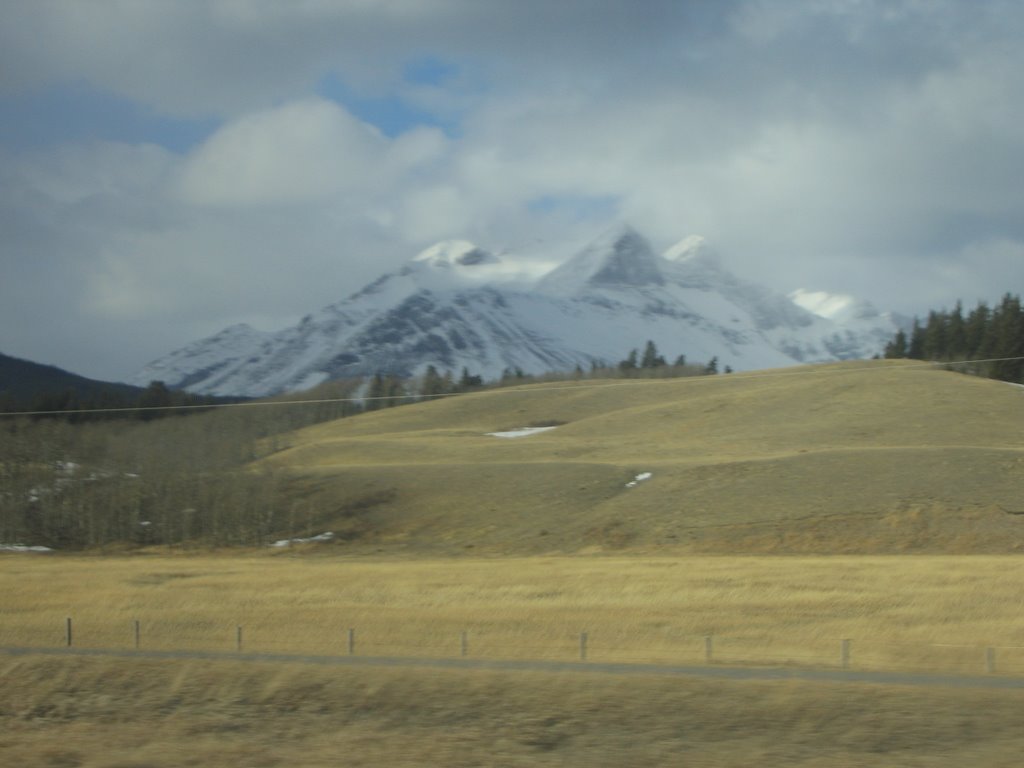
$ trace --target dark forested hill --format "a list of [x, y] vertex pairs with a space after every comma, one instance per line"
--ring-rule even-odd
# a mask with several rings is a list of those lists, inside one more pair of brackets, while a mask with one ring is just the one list
[[[214, 404], [219, 402], [238, 401], [221, 398], [200, 397], [181, 392], [170, 391], [160, 382], [154, 382], [144, 388], [121, 383], [93, 380], [56, 367], [0, 354], [0, 412], [23, 411], [44, 412], [67, 411], [92, 411], [98, 409], [142, 409], [181, 405]], [[140, 410], [136, 415], [149, 417], [161, 412]]]
[[144, 389], [126, 384], [106, 382], [86, 378], [59, 368], [9, 356], [0, 353], [0, 406], [7, 410], [12, 406], [25, 408], [42, 405], [44, 400], [64, 399], [80, 401], [113, 400], [127, 402], [137, 400]]

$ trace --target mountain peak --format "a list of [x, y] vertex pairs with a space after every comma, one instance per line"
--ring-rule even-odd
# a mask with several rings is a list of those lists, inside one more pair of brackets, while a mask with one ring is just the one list
[[724, 265], [716, 250], [702, 236], [690, 235], [677, 242], [663, 253], [666, 272], [676, 279], [692, 287], [707, 290], [721, 290], [725, 285], [734, 283], [736, 279]]
[[843, 294], [835, 294], [822, 291], [809, 291], [802, 289], [797, 289], [789, 294], [789, 299], [794, 303], [815, 315], [834, 321], [847, 322], [854, 320], [876, 318], [879, 314], [878, 310], [868, 302]]
[[605, 232], [586, 246], [574, 256], [544, 277], [539, 284], [542, 289], [557, 293], [572, 294], [587, 287], [663, 285], [664, 279], [658, 265], [658, 258], [645, 238], [627, 224], [618, 224]]
[[664, 252], [663, 257], [667, 260], [674, 262], [689, 262], [702, 261], [708, 263], [718, 264], [720, 260], [716, 251], [701, 235], [689, 235], [676, 243]]
[[402, 376], [421, 374], [428, 365], [455, 371], [464, 368], [486, 378], [496, 378], [509, 369], [535, 373], [568, 370], [618, 358], [645, 338], [667, 352], [706, 361], [714, 357], [738, 370], [781, 366], [792, 363], [871, 356], [896, 333], [892, 318], [855, 316], [848, 321], [849, 300], [830, 302], [815, 294], [797, 294], [804, 304], [821, 298], [819, 310], [836, 310], [833, 318], [813, 315], [788, 297], [732, 275], [701, 237], [688, 236], [659, 257], [642, 235], [623, 223], [605, 231], [536, 283], [510, 280], [516, 257], [503, 261], [466, 240], [448, 240], [427, 248], [396, 272], [383, 275], [366, 288], [287, 329], [267, 334], [239, 324], [215, 336], [189, 345], [148, 366], [136, 379], [142, 386], [155, 379], [199, 393], [260, 396], [306, 388], [324, 380], [386, 372]]
[[414, 262], [426, 263], [437, 267], [450, 267], [455, 266], [470, 267], [485, 264], [494, 264], [500, 261], [497, 256], [480, 248], [469, 241], [456, 239], [441, 241], [425, 249], [413, 258]]

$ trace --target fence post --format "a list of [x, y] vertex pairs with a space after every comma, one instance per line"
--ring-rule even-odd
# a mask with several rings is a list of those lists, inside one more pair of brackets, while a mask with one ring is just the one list
[[705, 660], [708, 664], [712, 663], [713, 659], [713, 639], [711, 635], [704, 636], [705, 654]]
[[236, 630], [236, 650], [241, 653], [243, 641], [242, 643], [243, 631], [241, 625], [237, 625]]
[[467, 631], [461, 631], [461, 656], [465, 658], [468, 654], [468, 635]]
[[134, 646], [137, 651], [140, 647], [140, 620], [134, 620]]
[[841, 666], [844, 670], [849, 668], [850, 656], [850, 645], [851, 641], [848, 639], [843, 639], [841, 642]]
[[580, 661], [587, 661], [587, 649], [588, 633], [583, 631], [580, 635]]
[[348, 628], [348, 655], [354, 655], [355, 651], [355, 628]]
[[67, 647], [72, 647], [72, 618], [67, 616], [66, 623], [66, 643]]
[[986, 672], [989, 674], [995, 674], [995, 647], [988, 647], [986, 650]]

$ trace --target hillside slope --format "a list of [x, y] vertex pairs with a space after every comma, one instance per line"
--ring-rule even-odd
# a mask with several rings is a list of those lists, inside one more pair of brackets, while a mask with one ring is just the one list
[[[686, 379], [566, 382], [492, 391], [372, 413], [312, 427], [295, 435], [291, 447], [265, 460], [293, 475], [296, 515], [312, 529], [331, 529], [348, 547], [514, 553], [627, 549], [639, 551], [765, 551], [792, 552], [1016, 551], [1024, 548], [1024, 445], [1024, 390], [1004, 384], [896, 361], [876, 361]], [[514, 440], [487, 433], [540, 424], [559, 424], [553, 429]]]
[[143, 388], [120, 383], [93, 380], [56, 367], [5, 355], [0, 352], [0, 403], [12, 407], [29, 407], [47, 397], [72, 395], [82, 400], [124, 400], [136, 398], [143, 392]]

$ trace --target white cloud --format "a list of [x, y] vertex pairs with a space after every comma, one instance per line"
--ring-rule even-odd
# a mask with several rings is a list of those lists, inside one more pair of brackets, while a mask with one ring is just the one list
[[[62, 326], [84, 338], [98, 325], [135, 365], [242, 317], [282, 323], [342, 297], [437, 239], [465, 236], [488, 248], [525, 250], [541, 264], [554, 244], [577, 239], [601, 226], [593, 212], [625, 216], [663, 246], [691, 232], [706, 235], [739, 272], [779, 287], [856, 292], [886, 307], [915, 312], [955, 300], [961, 289], [967, 302], [1014, 288], [1024, 231], [1024, 9], [999, 2], [645, 2], [643, 12], [629, 2], [428, 0], [289, 3], [223, 0], [200, 3], [116, 1], [84, 4], [41, 1], [0, 6], [0, 91], [79, 79], [159, 114], [218, 115], [223, 122], [207, 139], [180, 156], [155, 146], [96, 142], [54, 147], [0, 162], [0, 218], [5, 275], [16, 275], [21, 285], [0, 287], [0, 328]], [[390, 138], [362, 120], [356, 104], [339, 105], [315, 94], [324, 77], [334, 77], [359, 97], [434, 111], [449, 132], [421, 125]], [[451, 79], [426, 83], [402, 79], [405, 66], [425, 56], [451, 63]], [[0, 339], [5, 350], [30, 335], [9, 329]], [[78, 361], [102, 356], [82, 341]]]
[[376, 173], [386, 148], [386, 141], [375, 129], [355, 119], [337, 105], [327, 101], [308, 99], [271, 110], [246, 115], [227, 124], [212, 136], [188, 158], [181, 178], [181, 192], [187, 203], [229, 205], [263, 205], [307, 203], [352, 190], [374, 186]]
[[413, 191], [405, 196], [397, 221], [403, 232], [412, 239], [424, 241], [450, 238], [472, 227], [474, 218], [472, 202], [455, 186], [448, 184], [439, 184], [421, 188]]

